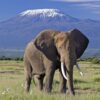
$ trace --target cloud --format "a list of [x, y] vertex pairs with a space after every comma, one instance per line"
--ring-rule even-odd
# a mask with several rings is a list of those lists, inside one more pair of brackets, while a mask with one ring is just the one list
[[89, 2], [91, 3], [82, 3], [78, 4], [78, 6], [82, 6], [90, 8], [100, 8], [100, 2], [93, 2], [95, 3]]
[[100, 14], [100, 2], [93, 2], [95, 3], [89, 2], [91, 3], [85, 3], [81, 4], [81, 3], [77, 6], [81, 6], [85, 8], [92, 9], [90, 10], [94, 13]]
[[96, 11], [93, 13], [100, 14], [100, 11]]
[[54, 1], [67, 2], [77, 2], [75, 3], [80, 2], [89, 2], [100, 1], [100, 0], [52, 0]]
[[91, 11], [92, 12], [98, 14], [100, 14], [100, 0], [51, 0], [54, 1], [63, 2], [75, 4], [77, 6], [78, 6], [82, 7], [86, 9], [90, 9]]
[[93, 2], [87, 3], [83, 3], [82, 5], [82, 3], [77, 6], [79, 6], [83, 7], [87, 9], [90, 9], [92, 13], [99, 14], [100, 14], [100, 1], [98, 2], [91, 3]]

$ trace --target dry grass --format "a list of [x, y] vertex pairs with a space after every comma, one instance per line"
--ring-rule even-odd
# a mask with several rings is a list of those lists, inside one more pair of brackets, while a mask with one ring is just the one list
[[59, 91], [59, 74], [57, 70], [54, 78], [53, 85], [53, 89], [51, 94], [43, 93], [45, 92], [40, 92], [34, 84], [32, 82], [31, 89], [31, 90], [29, 94], [25, 94], [22, 84], [24, 83], [23, 65], [23, 62], [9, 61], [0, 61], [0, 100], [74, 100], [100, 100], [100, 65], [93, 64], [89, 63], [81, 62], [80, 63], [81, 68], [84, 73], [84, 77], [81, 77], [79, 74], [79, 73], [75, 67], [74, 70], [74, 82], [75, 90], [76, 94], [75, 97], [71, 97], [68, 93], [64, 94], [60, 94]]

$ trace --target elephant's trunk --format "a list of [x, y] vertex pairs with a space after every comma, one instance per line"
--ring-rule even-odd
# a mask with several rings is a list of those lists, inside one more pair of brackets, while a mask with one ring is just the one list
[[61, 69], [63, 77], [67, 80], [68, 80], [68, 79], [65, 73], [64, 68], [64, 64], [65, 63], [61, 62]]

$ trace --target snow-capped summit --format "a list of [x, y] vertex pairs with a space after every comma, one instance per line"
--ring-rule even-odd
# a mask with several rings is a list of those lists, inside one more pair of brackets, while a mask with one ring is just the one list
[[55, 22], [56, 21], [61, 23], [64, 22], [68, 22], [72, 21], [70, 22], [75, 22], [79, 20], [80, 19], [74, 18], [68, 15], [57, 9], [34, 9], [32, 10], [27, 10], [19, 14], [19, 17], [21, 17], [21, 21], [25, 19], [26, 18], [27, 19], [31, 19], [32, 23], [33, 21], [37, 22], [35, 21], [40, 21], [40, 22], [44, 20], [47, 21], [51, 21]]
[[65, 16], [62, 12], [57, 9], [37, 9], [33, 10], [27, 10], [19, 14], [22, 16], [28, 16], [26, 15], [31, 16], [35, 15], [34, 16], [40, 15], [42, 17], [48, 17], [61, 16], [59, 17]]

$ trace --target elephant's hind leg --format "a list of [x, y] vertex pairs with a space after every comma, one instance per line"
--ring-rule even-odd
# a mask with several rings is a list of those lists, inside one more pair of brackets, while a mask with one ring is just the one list
[[43, 90], [43, 82], [45, 74], [41, 74], [38, 78], [38, 87], [40, 91]]
[[25, 61], [24, 64], [25, 76], [25, 91], [28, 92], [29, 92], [30, 88], [31, 81], [32, 77], [32, 68], [29, 62], [27, 61]]

